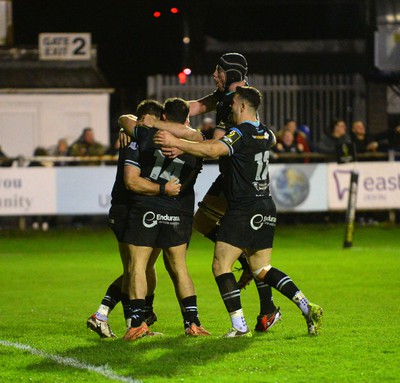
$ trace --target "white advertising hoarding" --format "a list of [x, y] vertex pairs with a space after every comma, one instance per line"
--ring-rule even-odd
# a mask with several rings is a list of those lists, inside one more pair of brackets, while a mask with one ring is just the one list
[[289, 212], [294, 211], [298, 212], [315, 211], [326, 211], [328, 206], [327, 191], [327, 175], [326, 164], [272, 164], [269, 169], [270, 171], [270, 187], [271, 193], [276, 205], [278, 212]]
[[57, 214], [56, 203], [56, 171], [52, 168], [0, 168], [0, 215], [9, 216], [21, 216], [41, 214]]
[[400, 163], [396, 162], [367, 162], [363, 163], [338, 165], [329, 163], [328, 170], [329, 210], [344, 210], [347, 206], [351, 170], [355, 170], [359, 172], [358, 190], [357, 199], [357, 208], [368, 210], [391, 209], [396, 209], [400, 208]]
[[57, 169], [57, 212], [64, 215], [73, 214], [108, 214], [111, 200], [111, 192], [116, 173], [116, 167], [112, 166], [81, 166], [77, 167], [61, 167]]
[[[279, 212], [297, 212], [337, 210], [344, 210], [347, 206], [350, 173], [353, 168], [360, 171], [357, 204], [358, 209], [400, 209], [400, 163], [381, 162], [367, 162], [355, 165], [319, 164], [270, 164], [270, 181], [271, 191]], [[107, 214], [110, 207], [112, 187], [115, 179], [116, 166], [76, 166], [77, 167], [37, 168], [0, 168], [0, 216], [18, 216], [52, 214], [70, 215], [87, 214]], [[195, 184], [196, 207], [220, 172], [217, 165], [205, 165]]]

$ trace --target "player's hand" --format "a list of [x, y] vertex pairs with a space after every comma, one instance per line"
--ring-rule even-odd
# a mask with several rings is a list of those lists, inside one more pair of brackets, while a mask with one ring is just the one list
[[154, 127], [155, 122], [157, 119], [156, 117], [152, 115], [146, 114], [137, 122], [141, 125], [143, 125], [149, 127]]
[[129, 136], [122, 130], [120, 130], [119, 133], [119, 137], [120, 147], [122, 148], [128, 146], [130, 144], [131, 140], [130, 136]]
[[155, 135], [153, 139], [154, 143], [160, 145], [164, 147], [173, 147], [177, 145], [175, 143], [179, 140], [169, 133], [165, 131], [158, 131]]
[[181, 185], [178, 178], [173, 178], [165, 184], [165, 193], [169, 196], [175, 196], [179, 194], [180, 193]]
[[170, 148], [165, 147], [161, 147], [161, 151], [164, 156], [168, 158], [173, 159], [184, 153], [183, 151], [174, 147]]

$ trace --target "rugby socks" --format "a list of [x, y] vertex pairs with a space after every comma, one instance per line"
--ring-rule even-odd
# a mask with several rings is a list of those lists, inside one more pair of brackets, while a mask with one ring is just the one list
[[126, 324], [126, 327], [129, 328], [131, 323], [131, 311], [129, 298], [128, 294], [126, 294], [122, 293], [121, 298], [121, 302], [123, 307], [123, 311]]
[[106, 306], [110, 307], [110, 311], [114, 308], [117, 303], [120, 302], [122, 293], [121, 291], [121, 287], [118, 286], [114, 284], [111, 284], [107, 290], [106, 294], [103, 299], [101, 303]]
[[[270, 286], [264, 282], [255, 280], [255, 283], [258, 291], [260, 302], [260, 315], [265, 315], [273, 313], [277, 309], [273, 301], [272, 290]], [[250, 268], [246, 255], [243, 253], [239, 256], [238, 260], [244, 270]]]
[[198, 296], [194, 295], [185, 298], [180, 301], [182, 309], [182, 313], [184, 324], [185, 329], [190, 327], [191, 324], [194, 323], [198, 326], [201, 326], [200, 321], [198, 315], [197, 301], [197, 297]]
[[250, 267], [248, 263], [247, 258], [245, 254], [246, 253], [243, 253], [239, 256], [238, 261], [239, 261], [241, 265], [243, 270], [251, 268]]
[[131, 322], [130, 326], [133, 327], [139, 327], [145, 319], [144, 311], [145, 303], [145, 299], [131, 299], [129, 301], [131, 312], [130, 319], [131, 317]]
[[108, 288], [106, 293], [95, 315], [98, 319], [103, 321], [107, 321], [108, 317], [108, 316], [115, 306], [121, 299], [121, 288], [113, 284], [111, 284]]
[[263, 281], [255, 281], [260, 300], [260, 315], [267, 315], [273, 313], [276, 309], [273, 299], [271, 286], [270, 286]]
[[146, 317], [153, 312], [153, 307], [154, 297], [155, 297], [153, 293], [152, 295], [145, 296], [145, 308], [144, 306], [145, 315]]
[[233, 327], [240, 331], [244, 332], [248, 330], [248, 327], [245, 320], [242, 309], [240, 298], [240, 291], [233, 273], [225, 273], [220, 275], [215, 278], [217, 284], [222, 298], [231, 318], [232, 323]]
[[309, 311], [307, 298], [303, 295], [298, 287], [294, 283], [288, 275], [277, 269], [272, 267], [267, 273], [264, 279], [264, 282], [278, 290], [284, 295], [295, 303], [304, 314], [307, 315]]

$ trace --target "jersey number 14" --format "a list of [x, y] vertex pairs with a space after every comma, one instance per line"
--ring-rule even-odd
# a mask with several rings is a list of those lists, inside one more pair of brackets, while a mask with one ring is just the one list
[[156, 160], [150, 175], [150, 179], [156, 180], [160, 178], [169, 181], [173, 178], [179, 178], [184, 162], [180, 158], [176, 158], [166, 167], [162, 173], [161, 173], [166, 157], [161, 153], [162, 152], [158, 150], [154, 152]]

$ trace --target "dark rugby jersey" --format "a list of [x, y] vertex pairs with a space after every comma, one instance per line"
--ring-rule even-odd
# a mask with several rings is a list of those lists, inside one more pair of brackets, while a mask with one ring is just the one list
[[131, 201], [139, 201], [153, 206], [156, 204], [166, 208], [177, 209], [188, 212], [193, 212], [194, 198], [194, 186], [197, 176], [201, 169], [203, 160], [187, 154], [183, 154], [174, 159], [166, 158], [162, 153], [159, 146], [153, 143], [153, 138], [158, 129], [148, 128], [141, 126], [136, 126], [133, 131], [133, 137], [138, 143], [139, 161], [134, 165], [139, 167], [141, 171], [141, 176], [153, 182], [160, 184], [165, 184], [170, 180], [177, 177], [182, 186], [180, 194], [176, 197], [160, 196], [147, 196], [131, 193]]
[[259, 198], [266, 198], [270, 197], [268, 164], [269, 160], [269, 151], [275, 142], [274, 135], [267, 127], [259, 123], [249, 122], [246, 121], [236, 127], [230, 128], [225, 135], [220, 141], [227, 145], [229, 150], [229, 156], [220, 158], [222, 165], [223, 173], [224, 191], [230, 206], [252, 202]]
[[111, 194], [112, 198], [111, 203], [113, 205], [121, 204], [128, 205], [130, 197], [130, 192], [126, 189], [124, 182], [124, 166], [126, 158], [133, 158], [137, 163], [138, 159], [137, 143], [133, 141], [130, 145], [120, 149], [119, 154], [116, 177]]
[[216, 108], [216, 128], [226, 130], [233, 126], [234, 126], [232, 115], [231, 107], [233, 102], [233, 98], [235, 93], [234, 91], [223, 94], [220, 98], [217, 103]]

